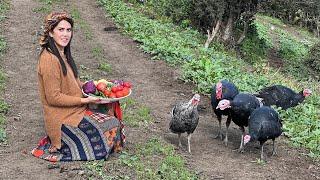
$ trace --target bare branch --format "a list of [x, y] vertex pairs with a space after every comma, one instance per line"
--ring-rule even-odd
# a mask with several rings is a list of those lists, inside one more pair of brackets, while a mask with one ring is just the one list
[[216, 35], [220, 27], [221, 20], [218, 20], [215, 26], [212, 27], [212, 30], [210, 34], [210, 30], [207, 30], [207, 33], [208, 37], [205, 43], [205, 48], [208, 48], [210, 44]]

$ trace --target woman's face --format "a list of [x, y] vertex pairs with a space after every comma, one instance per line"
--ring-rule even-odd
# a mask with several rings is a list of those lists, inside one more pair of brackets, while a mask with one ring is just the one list
[[70, 41], [72, 36], [72, 29], [71, 25], [68, 21], [64, 20], [63, 20], [58, 23], [58, 24], [49, 35], [53, 38], [55, 42], [59, 49], [64, 49], [64, 47], [66, 47]]

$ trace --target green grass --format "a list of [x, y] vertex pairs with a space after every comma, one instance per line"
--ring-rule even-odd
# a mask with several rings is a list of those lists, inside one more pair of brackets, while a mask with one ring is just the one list
[[7, 45], [4, 39], [4, 37], [0, 36], [0, 54], [3, 54], [6, 48], [6, 44]]
[[32, 11], [37, 13], [41, 13], [45, 15], [49, 14], [53, 9], [53, 6], [58, 3], [59, 4], [60, 4], [66, 0], [38, 0], [41, 4], [41, 6], [36, 8], [33, 8]]
[[[291, 75], [298, 79], [303, 80], [307, 80], [312, 74], [310, 69], [305, 65], [304, 60], [310, 48], [319, 40], [313, 36], [307, 31], [300, 28], [296, 28], [292, 26], [284, 24], [280, 20], [259, 14], [257, 14], [254, 24], [257, 30], [257, 37], [261, 40], [259, 44], [263, 43], [265, 45], [265, 49], [269, 49], [271, 48], [275, 49], [283, 60], [284, 64], [282, 68], [282, 72], [288, 75]], [[253, 43], [252, 43], [251, 47], [257, 47], [258, 51], [248, 51], [251, 52], [259, 52], [262, 48]], [[255, 56], [249, 58], [253, 61], [256, 60]]]
[[5, 118], [2, 113], [1, 115], [0, 113], [0, 144], [5, 142], [6, 140], [6, 133], [4, 128], [5, 126]]
[[[129, 7], [121, 1], [111, 0], [100, 0], [99, 2], [103, 5], [107, 13], [113, 17], [118, 27], [122, 27], [124, 33], [141, 43], [141, 48], [146, 52], [154, 55], [154, 59], [162, 59], [172, 64], [179, 64], [176, 62], [182, 62], [183, 80], [194, 82], [196, 90], [205, 94], [209, 93], [213, 84], [221, 79], [226, 79], [230, 80], [236, 84], [240, 91], [253, 92], [265, 86], [276, 84], [282, 84], [299, 91], [304, 87], [309, 87], [314, 91], [314, 95], [308, 98], [302, 105], [285, 112], [280, 111], [280, 115], [284, 122], [284, 129], [288, 134], [292, 142], [300, 146], [308, 148], [310, 153], [313, 157], [320, 156], [320, 135], [318, 135], [320, 120], [319, 115], [320, 103], [320, 92], [318, 82], [312, 80], [298, 82], [299, 79], [293, 74], [280, 72], [273, 68], [269, 67], [267, 63], [257, 63], [249, 64], [238, 58], [229, 52], [214, 48], [204, 49], [203, 46], [205, 37], [198, 32], [190, 29], [183, 29], [172, 24], [168, 23], [162, 23], [155, 19], [151, 19]], [[261, 25], [262, 33], [260, 37], [265, 40], [267, 47], [274, 46], [274, 38], [270, 36], [269, 29]], [[301, 50], [300, 46], [288, 48], [296, 52]], [[278, 21], [271, 21], [277, 25], [281, 23]], [[302, 43], [306, 41], [291, 42], [296, 43]], [[308, 124], [303, 127], [301, 129], [301, 124]], [[282, 40], [282, 44], [287, 43]]]
[[[175, 153], [174, 148], [172, 145], [156, 137], [149, 137], [147, 136], [143, 138], [138, 138], [139, 142], [135, 143], [125, 151], [122, 152], [118, 158], [111, 158], [106, 161], [95, 161], [86, 163], [85, 166], [91, 173], [90, 177], [86, 177], [89, 179], [152, 179], [158, 180], [163, 179], [178, 179], [185, 180], [198, 179], [194, 172], [187, 169], [183, 158]], [[131, 98], [127, 98], [121, 102], [121, 107], [124, 113], [124, 117], [123, 118], [126, 126], [132, 128], [139, 127], [148, 128], [148, 124], [152, 122], [153, 118], [150, 114], [150, 108], [141, 105]]]
[[[8, 112], [9, 108], [8, 104], [2, 99], [0, 99], [0, 144], [6, 142], [5, 119], [5, 118], [4, 114]], [[5, 1], [0, 1], [0, 26], [2, 26], [2, 23], [6, 16], [6, 14], [10, 7], [9, 1]], [[6, 49], [6, 42], [2, 35], [2, 30], [0, 30], [0, 63], [1, 61]], [[6, 79], [6, 77], [1, 67], [0, 69], [0, 91], [3, 91], [4, 86]]]
[[80, 13], [76, 8], [72, 8], [71, 14], [74, 20], [76, 25], [77, 25], [82, 29], [86, 39], [88, 40], [92, 40], [93, 39], [93, 35], [90, 27], [86, 22], [86, 21], [82, 19]]
[[[94, 57], [99, 63], [98, 69], [107, 73], [112, 71], [112, 69], [111, 65], [107, 63], [107, 61], [104, 56], [103, 51], [103, 50], [99, 44], [97, 42], [97, 44], [95, 47], [91, 49], [91, 53]], [[86, 22], [85, 20], [81, 18], [81, 14], [80, 13], [76, 8], [72, 8], [71, 14], [75, 21], [75, 22], [82, 30], [87, 40], [93, 41], [93, 35], [92, 31], [90, 27]], [[87, 76], [86, 78], [84, 75], [83, 79], [85, 79], [90, 78]]]
[[99, 66], [98, 69], [105, 72], [111, 72], [112, 70], [111, 65], [107, 63], [107, 61], [104, 56], [103, 52], [103, 48], [102, 50], [101, 46], [97, 46], [92, 49], [92, 53], [95, 59], [99, 62]]
[[51, 10], [51, 8], [47, 6], [43, 6], [36, 8], [32, 9], [33, 12], [41, 13], [45, 14], [49, 14]]
[[146, 127], [149, 124], [154, 121], [151, 114], [151, 109], [143, 105], [139, 104], [134, 100], [131, 98], [127, 98], [123, 101], [122, 101], [121, 105], [124, 112], [124, 117], [126, 126], [133, 127], [138, 127], [142, 126]]
[[10, 6], [9, 1], [7, 0], [2, 0], [0, 3], [0, 23], [5, 17], [6, 19], [6, 12], [9, 10]]
[[[92, 179], [96, 178], [109, 179], [148, 179], [161, 180], [159, 179], [186, 180], [197, 179], [195, 173], [185, 168], [185, 162], [182, 157], [176, 154], [172, 145], [168, 144], [160, 139], [155, 137], [151, 137], [145, 142], [135, 144], [133, 148], [126, 152], [122, 152], [120, 156], [115, 160], [109, 160], [105, 162], [90, 162], [85, 165], [91, 171], [95, 173]], [[127, 172], [124, 175], [123, 172]]]

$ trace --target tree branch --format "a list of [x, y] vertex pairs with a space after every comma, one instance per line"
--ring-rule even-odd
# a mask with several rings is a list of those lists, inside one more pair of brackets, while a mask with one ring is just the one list
[[208, 37], [206, 41], [204, 46], [206, 47], [204, 48], [208, 48], [210, 44], [214, 38], [218, 31], [220, 27], [221, 20], [218, 20], [215, 26], [212, 27], [212, 31], [210, 34], [210, 30], [207, 30], [207, 35]]

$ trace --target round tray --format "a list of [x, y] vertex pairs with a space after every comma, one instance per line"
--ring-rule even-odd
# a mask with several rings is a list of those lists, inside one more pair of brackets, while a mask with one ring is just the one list
[[[105, 98], [98, 96], [94, 96], [92, 97], [96, 97], [100, 99], [99, 104], [104, 104], [112, 102], [115, 102], [123, 99], [131, 95], [132, 90], [130, 88], [129, 90], [129, 94], [125, 96], [118, 98]], [[85, 97], [88, 97], [91, 96], [83, 92], [83, 89], [82, 92]]]

